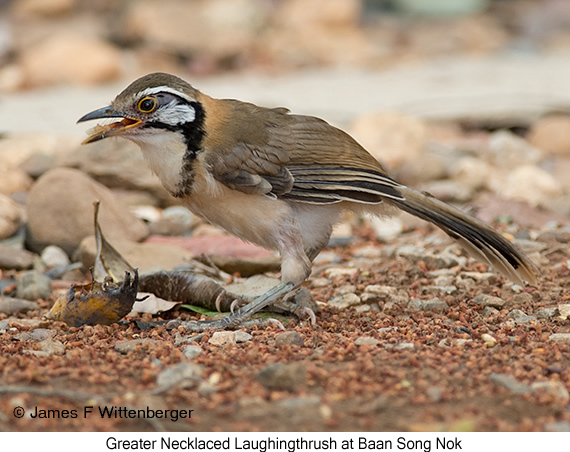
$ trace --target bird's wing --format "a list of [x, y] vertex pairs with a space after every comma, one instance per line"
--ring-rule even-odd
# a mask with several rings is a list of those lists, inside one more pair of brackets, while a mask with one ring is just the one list
[[220, 137], [212, 144], [213, 152], [208, 153], [205, 159], [211, 173], [219, 181], [233, 189], [252, 194], [263, 194], [271, 196], [279, 196], [290, 191], [293, 185], [293, 177], [287, 168], [290, 157], [290, 151], [294, 143], [291, 134], [284, 128], [279, 126], [280, 119], [288, 117], [286, 109], [265, 109], [251, 104], [229, 101], [235, 111], [227, 119]]
[[[228, 134], [236, 141], [221, 143], [217, 152], [210, 153], [207, 162], [214, 177], [230, 188], [244, 192], [263, 194], [307, 203], [326, 204], [348, 201], [367, 203], [379, 203], [385, 198], [402, 199], [397, 183], [387, 175], [379, 162], [346, 133], [315, 117], [288, 114], [286, 109], [262, 109], [249, 104], [239, 104], [240, 111], [247, 108], [247, 119], [228, 123]], [[242, 124], [239, 130], [233, 124]]]
[[290, 115], [289, 129], [296, 143], [290, 152], [290, 160], [287, 166], [294, 179], [293, 188], [282, 197], [310, 203], [330, 203], [344, 201], [367, 203], [380, 203], [384, 198], [403, 199], [398, 189], [399, 184], [389, 177], [380, 163], [348, 134], [320, 119], [310, 116]]

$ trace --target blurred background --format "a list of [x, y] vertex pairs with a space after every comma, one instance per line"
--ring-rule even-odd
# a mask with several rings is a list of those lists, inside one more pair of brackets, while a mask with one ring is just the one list
[[[9, 237], [29, 218], [32, 237], [50, 214], [38, 208], [63, 199], [59, 191], [33, 204], [33, 186], [42, 175], [59, 167], [76, 168], [107, 187], [148, 224], [163, 217], [162, 209], [173, 203], [148, 170], [135, 146], [119, 140], [79, 148], [88, 125], [76, 125], [76, 120], [87, 112], [108, 104], [129, 82], [148, 72], [165, 71], [177, 74], [213, 97], [230, 97], [270, 106], [286, 106], [295, 112], [319, 116], [351, 133], [401, 181], [426, 190], [449, 202], [482, 206], [478, 216], [490, 222], [502, 215], [525, 227], [542, 228], [546, 225], [564, 223], [570, 214], [570, 95], [570, 2], [564, 0], [259, 0], [0, 0], [0, 194], [17, 205], [7, 217], [10, 224], [0, 237]], [[378, 238], [390, 238], [406, 228], [400, 224], [375, 227]], [[177, 230], [154, 228], [151, 232], [175, 235]], [[37, 250], [54, 240], [46, 238], [35, 249], [32, 240], [27, 246]], [[63, 247], [70, 253], [78, 243]], [[91, 218], [89, 202], [85, 216]], [[36, 210], [39, 220], [31, 222]]]

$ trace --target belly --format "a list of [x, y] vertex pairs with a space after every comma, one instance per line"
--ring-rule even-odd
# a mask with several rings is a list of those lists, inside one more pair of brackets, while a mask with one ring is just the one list
[[191, 195], [183, 199], [187, 207], [193, 212], [215, 225], [242, 239], [259, 245], [268, 249], [282, 251], [282, 230], [286, 224], [291, 224], [292, 212], [286, 202], [261, 195], [246, 194], [229, 188], [216, 181], [205, 181], [197, 174]]

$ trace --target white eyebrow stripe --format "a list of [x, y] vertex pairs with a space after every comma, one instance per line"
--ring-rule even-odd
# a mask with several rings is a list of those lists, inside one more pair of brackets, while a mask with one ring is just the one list
[[140, 93], [141, 96], [155, 95], [159, 93], [164, 92], [183, 98], [190, 102], [197, 100], [187, 95], [168, 86], [160, 86], [147, 88]]

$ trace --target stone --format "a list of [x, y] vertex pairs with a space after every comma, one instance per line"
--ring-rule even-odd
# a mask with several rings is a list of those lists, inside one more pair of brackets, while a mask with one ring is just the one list
[[33, 179], [23, 171], [13, 167], [9, 164], [4, 165], [2, 161], [0, 164], [0, 194], [9, 195], [19, 192], [27, 192], [33, 184]]
[[29, 251], [22, 249], [16, 248], [0, 243], [0, 268], [5, 269], [24, 270], [32, 267], [36, 255]]
[[51, 18], [64, 15], [72, 12], [73, 8], [77, 6], [77, 0], [22, 0], [14, 3], [14, 13], [19, 16], [37, 16]]
[[401, 305], [406, 305], [409, 300], [409, 295], [406, 290], [398, 289], [396, 287], [383, 285], [370, 285], [365, 287], [364, 291], [360, 296], [361, 301], [365, 303], [374, 303], [391, 301]]
[[22, 208], [8, 197], [5, 195], [0, 194], [0, 240], [2, 240], [10, 237], [17, 233], [23, 223], [23, 215]]
[[542, 154], [540, 150], [530, 145], [527, 141], [511, 132], [506, 130], [500, 130], [490, 135], [488, 146], [488, 156], [491, 162], [496, 166], [505, 170], [510, 171], [520, 166], [533, 166], [541, 160]]
[[219, 255], [230, 256], [254, 259], [274, 256], [274, 252], [268, 250], [256, 245], [245, 242], [239, 238], [221, 233], [218, 231], [218, 235], [214, 236], [188, 237], [177, 237], [151, 236], [144, 242], [148, 244], [165, 244], [188, 251], [194, 256], [199, 256], [203, 254], [211, 255]]
[[543, 169], [533, 165], [524, 165], [515, 168], [508, 172], [505, 178], [494, 179], [495, 184], [492, 188], [497, 194], [503, 196], [508, 199], [524, 201], [534, 206], [543, 205], [562, 195], [563, 191], [561, 184], [555, 179], [553, 175]]
[[51, 339], [48, 339], [40, 342], [40, 350], [48, 355], [61, 355], [65, 354], [65, 345], [59, 341]]
[[127, 190], [131, 192], [141, 192], [151, 196], [153, 202], [162, 205], [171, 203], [173, 199], [170, 195], [162, 186], [158, 178], [154, 175], [145, 161], [139, 147], [135, 144], [126, 140], [104, 140], [83, 146], [80, 150], [66, 154], [60, 159], [62, 165], [79, 169], [90, 176], [98, 182], [113, 190]]
[[19, 312], [26, 312], [32, 310], [39, 309], [39, 305], [36, 302], [16, 298], [0, 297], [0, 313], [8, 315], [13, 315]]
[[[255, 0], [215, 0], [204, 2], [189, 2], [182, 0], [165, 0], [158, 4], [151, 0], [141, 0], [135, 4], [127, 6], [122, 19], [114, 29], [120, 40], [150, 43], [154, 47], [171, 54], [191, 56], [195, 58], [231, 59], [248, 52], [256, 42], [258, 30], [266, 21], [267, 8]], [[153, 26], [149, 27], [150, 22]]]
[[239, 330], [235, 331], [235, 337], [236, 343], [243, 343], [251, 340], [253, 337], [252, 335], [248, 333], [243, 331]]
[[530, 386], [519, 382], [513, 377], [509, 375], [503, 374], [493, 373], [490, 375], [490, 379], [495, 385], [500, 386], [508, 390], [517, 394], [524, 394], [530, 391]]
[[208, 341], [211, 345], [221, 346], [229, 344], [237, 344], [236, 337], [236, 333], [233, 331], [217, 331], [219, 332], [214, 332], [212, 336]]
[[38, 154], [33, 154], [19, 165], [19, 170], [27, 174], [29, 181], [29, 185], [31, 186], [33, 182], [32, 179], [36, 179], [48, 171], [56, 167], [57, 165], [57, 158], [53, 155], [42, 153], [36, 153]]
[[506, 305], [506, 301], [503, 299], [498, 297], [492, 296], [485, 294], [480, 294], [473, 299], [474, 302], [485, 307], [490, 307], [498, 309], [502, 309]]
[[416, 298], [411, 298], [407, 306], [408, 310], [412, 311], [416, 311], [423, 310], [424, 308], [424, 301]]
[[[112, 241], [113, 245], [119, 252], [133, 267], [138, 268], [140, 274], [148, 273], [159, 270], [171, 270], [177, 267], [188, 265], [188, 258], [192, 256], [188, 251], [167, 244], [153, 243], [139, 243], [123, 240]], [[83, 264], [84, 268], [89, 268], [93, 266], [96, 258], [96, 245], [94, 236], [84, 238], [74, 255], [74, 259], [78, 260]]]
[[304, 340], [298, 332], [294, 331], [289, 331], [277, 334], [275, 338], [275, 344], [278, 348], [286, 345], [290, 345], [303, 346], [304, 344]]
[[114, 349], [120, 353], [125, 354], [134, 351], [138, 349], [147, 349], [158, 345], [160, 341], [144, 338], [146, 339], [132, 339], [121, 341], [115, 344]]
[[370, 224], [374, 230], [377, 238], [384, 241], [389, 242], [395, 239], [401, 235], [403, 231], [403, 224], [401, 219], [397, 217], [392, 217], [384, 218], [374, 217], [370, 219]]
[[507, 318], [512, 319], [516, 321], [517, 320], [526, 317], [526, 313], [523, 311], [519, 309], [513, 309], [507, 316]]
[[569, 402], [570, 398], [570, 394], [562, 382], [558, 381], [544, 381], [540, 382], [535, 382], [530, 385], [531, 392], [535, 395], [545, 395], [551, 397], [558, 402], [565, 405]]
[[399, 343], [394, 345], [393, 348], [396, 350], [407, 350], [414, 349], [415, 347], [415, 345], [413, 343], [409, 342], [402, 342], [404, 343]]
[[534, 122], [529, 130], [527, 138], [530, 144], [550, 155], [570, 155], [570, 135], [568, 131], [570, 130], [570, 117], [566, 115], [549, 115]]
[[350, 134], [373, 155], [390, 169], [397, 168], [406, 162], [417, 159], [422, 153], [426, 143], [427, 129], [425, 124], [420, 119], [393, 112], [383, 112], [363, 115], [356, 118], [349, 129]]
[[285, 364], [281, 363], [274, 363], [267, 366], [257, 373], [256, 378], [265, 388], [275, 390], [283, 390], [291, 392], [296, 392], [305, 384], [307, 371], [306, 370], [306, 366], [302, 363], [293, 362]]
[[20, 276], [17, 282], [16, 292], [16, 296], [23, 299], [30, 300], [46, 299], [52, 292], [52, 282], [50, 278], [37, 271], [27, 271]]
[[185, 388], [189, 387], [193, 387], [199, 384], [202, 379], [203, 369], [201, 365], [196, 364], [183, 361], [164, 370], [158, 375], [156, 380], [157, 388], [162, 391], [165, 391], [173, 387], [178, 386]]
[[361, 303], [360, 297], [354, 293], [347, 293], [334, 297], [329, 300], [329, 305], [335, 307], [339, 309], [346, 309], [350, 307], [355, 306]]
[[53, 245], [49, 245], [43, 250], [41, 254], [41, 258], [44, 263], [48, 268], [57, 267], [64, 267], [70, 265], [70, 260], [67, 254], [62, 249], [58, 247]]
[[354, 341], [355, 345], [360, 346], [377, 346], [381, 341], [373, 337], [367, 336], [362, 336], [360, 337], [359, 337]]
[[547, 319], [555, 316], [557, 312], [557, 308], [546, 308], [539, 310], [536, 314], [537, 319]]
[[570, 318], [570, 304], [564, 304], [558, 306], [558, 310], [560, 318], [564, 319], [568, 319], [569, 316]]
[[570, 432], [570, 422], [566, 421], [559, 421], [555, 422], [551, 422], [545, 425], [545, 430], [549, 432]]
[[442, 312], [448, 309], [449, 305], [445, 301], [438, 298], [434, 298], [429, 300], [424, 301], [423, 306], [423, 310], [428, 311]]
[[189, 359], [193, 359], [200, 355], [203, 352], [201, 347], [197, 345], [188, 345], [184, 348], [183, 353], [183, 355], [187, 358]]
[[56, 331], [45, 328], [37, 328], [28, 332], [28, 331], [17, 334], [16, 337], [21, 340], [32, 341], [37, 341], [39, 342], [51, 339], [53, 339], [57, 333]]
[[88, 85], [111, 81], [119, 76], [121, 72], [121, 59], [120, 52], [112, 45], [102, 40], [78, 33], [61, 32], [53, 35], [36, 43], [25, 51], [22, 55], [19, 62], [24, 74], [24, 84], [28, 87], [37, 87], [55, 84], [66, 83]]
[[49, 245], [57, 245], [70, 255], [74, 251], [85, 237], [94, 234], [93, 219], [93, 202], [100, 200], [99, 222], [106, 237], [112, 242], [125, 240], [140, 241], [148, 235], [148, 227], [129, 213], [125, 206], [116, 200], [108, 188], [96, 182], [78, 170], [65, 168], [58, 168], [48, 172], [38, 179], [30, 191], [26, 208], [28, 219], [29, 247], [38, 251]]
[[550, 340], [555, 342], [570, 343], [570, 333], [553, 333], [555, 334], [551, 334], [549, 338]]
[[[38, 133], [22, 132], [20, 133], [11, 133], [0, 140], [0, 191], [6, 194], [10, 194], [14, 192], [26, 190], [32, 185], [33, 180], [20, 169], [17, 168], [24, 162], [32, 156], [36, 154], [45, 154], [57, 157], [71, 153], [76, 152], [78, 143], [77, 138], [73, 137], [58, 135], [51, 133]], [[1, 190], [7, 190], [5, 193]]]
[[499, 310], [496, 310], [498, 309], [491, 307], [487, 306], [483, 309], [482, 316], [486, 318], [495, 316], [495, 315], [499, 314]]
[[472, 190], [478, 190], [482, 188], [486, 185], [487, 181], [491, 174], [490, 164], [481, 159], [473, 157], [465, 157], [456, 162], [451, 171], [451, 177], [456, 181]]
[[442, 399], [443, 394], [443, 390], [439, 387], [435, 386], [431, 386], [426, 390], [426, 394], [430, 400], [437, 403], [441, 401]]

